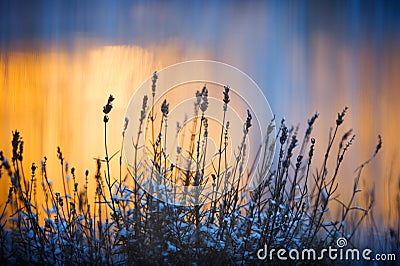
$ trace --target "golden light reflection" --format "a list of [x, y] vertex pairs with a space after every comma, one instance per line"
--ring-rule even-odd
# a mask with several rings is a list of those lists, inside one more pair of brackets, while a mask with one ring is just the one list
[[[110, 155], [119, 150], [121, 146], [121, 133], [125, 109], [134, 90], [155, 70], [186, 59], [181, 53], [175, 42], [162, 48], [153, 47], [147, 50], [140, 47], [121, 46], [92, 47], [72, 52], [60, 49], [34, 52], [11, 52], [0, 56], [0, 93], [1, 97], [0, 112], [0, 147], [9, 159], [11, 155], [11, 131], [17, 129], [21, 131], [25, 144], [25, 166], [28, 170], [31, 162], [38, 163], [47, 155], [49, 178], [54, 181], [55, 189], [61, 190], [62, 184], [59, 180], [61, 171], [56, 155], [56, 147], [60, 146], [69, 165], [76, 168], [80, 182], [84, 177], [84, 170], [89, 169], [94, 174], [95, 164], [93, 158], [104, 158], [102, 107], [110, 93], [116, 97], [114, 108], [110, 115], [109, 132], [109, 143]], [[346, 117], [345, 128], [353, 128], [357, 136], [357, 143], [348, 155], [349, 159], [345, 163], [340, 179], [344, 184], [343, 188], [351, 187], [355, 166], [369, 157], [374, 150], [377, 134], [383, 134], [384, 150], [365, 172], [364, 179], [368, 188], [375, 182], [377, 202], [377, 212], [386, 215], [393, 206], [392, 198], [398, 194], [398, 175], [400, 168], [398, 153], [400, 146], [398, 139], [400, 121], [399, 86], [400, 52], [392, 47], [384, 47], [383, 57], [380, 57], [381, 73], [374, 73], [374, 66], [377, 62], [373, 56], [374, 52], [366, 48], [361, 54], [359, 62], [355, 67], [359, 72], [352, 73], [351, 49], [345, 46], [339, 47], [335, 46], [322, 36], [316, 36], [313, 47], [311, 76], [305, 78], [310, 80], [311, 89], [306, 102], [307, 110], [317, 110], [322, 114], [315, 128], [315, 138], [320, 140], [317, 146], [317, 151], [320, 155], [326, 147], [327, 131], [334, 121], [336, 113], [342, 109], [344, 103], [349, 105], [351, 113]], [[4, 202], [8, 189], [9, 179], [2, 177], [0, 188], [0, 200]], [[294, 111], [295, 107], [289, 107], [288, 112], [292, 113], [296, 123], [305, 120], [304, 113]], [[205, 58], [207, 54], [199, 51], [196, 57]], [[354, 75], [358, 75], [358, 84], [353, 83]], [[112, 162], [114, 167], [118, 167], [118, 159]], [[383, 88], [377, 92], [374, 87]], [[346, 196], [346, 191], [340, 194]]]
[[[0, 146], [6, 156], [10, 161], [12, 156], [11, 143], [12, 131], [16, 129], [21, 132], [24, 142], [24, 158], [25, 174], [30, 176], [30, 166], [33, 161], [39, 166], [45, 155], [48, 159], [48, 178], [54, 182], [54, 190], [62, 191], [61, 167], [57, 159], [56, 149], [59, 145], [70, 168], [75, 166], [78, 180], [83, 185], [85, 169], [90, 169], [90, 176], [94, 175], [95, 163], [94, 158], [104, 158], [104, 140], [102, 107], [105, 103], [109, 94], [113, 94], [116, 99], [111, 113], [108, 128], [108, 143], [111, 155], [121, 148], [121, 134], [125, 109], [134, 90], [156, 70], [180, 60], [175, 45], [166, 45], [161, 48], [153, 47], [152, 52], [136, 46], [121, 46], [89, 47], [72, 52], [60, 49], [32, 52], [10, 52], [0, 56], [0, 93], [2, 101], [0, 108]], [[2, 202], [6, 199], [10, 180], [5, 175], [0, 182], [0, 198]], [[118, 158], [112, 161], [112, 167], [118, 167]], [[93, 187], [89, 185], [89, 194]]]
[[[383, 148], [378, 155], [364, 171], [361, 184], [364, 194], [374, 187], [375, 191], [375, 208], [374, 213], [378, 216], [380, 221], [388, 221], [388, 213], [393, 212], [396, 204], [395, 200], [398, 195], [400, 187], [399, 180], [400, 167], [398, 153], [400, 146], [398, 139], [400, 120], [400, 106], [397, 102], [400, 97], [399, 85], [400, 81], [399, 75], [395, 74], [400, 67], [400, 53], [391, 44], [385, 44], [382, 50], [378, 51], [368, 44], [358, 47], [359, 57], [355, 60], [354, 51], [352, 47], [331, 42], [329, 37], [319, 34], [314, 39], [312, 68], [308, 77], [311, 83], [310, 95], [306, 102], [310, 110], [317, 110], [322, 114], [315, 127], [314, 136], [320, 142], [315, 152], [320, 155], [326, 150], [328, 139], [328, 128], [334, 126], [336, 112], [340, 111], [346, 105], [350, 108], [342, 128], [342, 133], [352, 128], [356, 138], [345, 160], [338, 178], [341, 183], [340, 197], [349, 198], [355, 175], [354, 170], [371, 156], [375, 150], [378, 140], [377, 136], [381, 133], [383, 140]], [[389, 218], [396, 226], [398, 222], [394, 216]], [[336, 162], [332, 161], [332, 166]], [[360, 205], [364, 202], [360, 201]]]

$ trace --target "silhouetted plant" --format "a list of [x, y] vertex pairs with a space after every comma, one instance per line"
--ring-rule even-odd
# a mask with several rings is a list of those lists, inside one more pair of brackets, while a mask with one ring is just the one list
[[[276, 141], [278, 149], [276, 162], [269, 168], [270, 155], [260, 159], [256, 175], [264, 181], [252, 192], [244, 190], [240, 183], [241, 176], [255, 169], [245, 169], [246, 139], [251, 128], [252, 118], [249, 110], [243, 128], [243, 137], [233, 164], [227, 165], [226, 155], [229, 124], [225, 117], [230, 99], [228, 86], [223, 87], [223, 119], [216, 157], [218, 164], [213, 173], [205, 177], [204, 169], [207, 146], [208, 122], [205, 115], [208, 105], [208, 91], [206, 85], [196, 93], [195, 111], [189, 154], [193, 160], [189, 160], [187, 169], [179, 171], [167, 163], [165, 149], [167, 140], [162, 138], [168, 129], [169, 104], [165, 99], [161, 106], [161, 125], [155, 125], [154, 100], [158, 75], [155, 71], [152, 81], [151, 109], [146, 121], [149, 97], [144, 96], [138, 125], [137, 138], [132, 141], [134, 152], [133, 164], [129, 172], [134, 184], [130, 186], [126, 176], [122, 177], [122, 144], [120, 154], [119, 175], [112, 174], [109, 163], [115, 155], [109, 157], [107, 143], [107, 127], [114, 97], [110, 95], [103, 110], [105, 158], [97, 158], [94, 177], [96, 182], [94, 202], [88, 193], [89, 170], [84, 173], [84, 184], [77, 183], [78, 173], [66, 164], [61, 149], [57, 147], [57, 155], [60, 162], [63, 193], [55, 191], [47, 175], [47, 157], [42, 160], [39, 175], [36, 164], [31, 164], [31, 178], [25, 176], [23, 170], [23, 141], [18, 131], [13, 132], [11, 165], [0, 151], [0, 173], [8, 175], [11, 181], [7, 201], [2, 205], [0, 221], [0, 262], [7, 264], [28, 262], [51, 264], [141, 264], [145, 263], [174, 265], [195, 262], [202, 264], [247, 264], [260, 263], [255, 252], [265, 244], [271, 249], [304, 247], [320, 249], [333, 244], [337, 237], [344, 236], [351, 242], [358, 227], [372, 209], [374, 198], [370, 197], [364, 207], [354, 206], [354, 200], [360, 192], [358, 185], [364, 168], [378, 152], [382, 145], [381, 137], [371, 158], [356, 169], [351, 198], [348, 202], [341, 201], [337, 194], [339, 186], [337, 179], [343, 160], [355, 137], [350, 130], [345, 132], [339, 142], [337, 154], [332, 154], [347, 110], [347, 106], [338, 116], [320, 168], [313, 167], [316, 145], [322, 145], [312, 138], [312, 128], [318, 117], [317, 113], [308, 120], [308, 126], [300, 143], [298, 128], [288, 127], [283, 119], [274, 137], [274, 120], [269, 125], [262, 149], [272, 152]], [[195, 206], [173, 206], [156, 199], [139, 187], [135, 179], [144, 174], [159, 177], [167, 177], [172, 181], [200, 187], [209, 181], [214, 189], [210, 203], [205, 202]], [[136, 152], [140, 149], [139, 139], [147, 121], [151, 131], [152, 166], [144, 172]], [[36, 201], [37, 179], [41, 180], [41, 192], [44, 196], [44, 214]], [[326, 216], [329, 207], [337, 202], [342, 210], [342, 216]], [[390, 229], [390, 237], [395, 243], [399, 243], [399, 230]], [[331, 159], [336, 161], [333, 171], [328, 171], [328, 163]], [[126, 119], [122, 135], [124, 139], [128, 123], [135, 123]], [[200, 132], [195, 134], [196, 123], [200, 123]], [[346, 226], [349, 219], [353, 221], [354, 227]], [[74, 183], [65, 180], [70, 174]], [[216, 193], [223, 187], [224, 194]], [[273, 145], [268, 145], [270, 139], [274, 139]], [[397, 198], [398, 216], [400, 203]], [[157, 193], [163, 192], [156, 187]], [[355, 212], [361, 215], [350, 215]]]

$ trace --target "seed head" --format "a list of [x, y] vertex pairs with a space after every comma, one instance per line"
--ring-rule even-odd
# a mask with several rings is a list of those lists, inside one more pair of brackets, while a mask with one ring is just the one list
[[338, 117], [336, 121], [337, 126], [339, 126], [343, 123], [344, 119], [343, 119], [347, 110], [348, 110], [348, 107], [345, 107], [341, 113], [338, 113]]
[[109, 114], [112, 108], [112, 102], [113, 102], [115, 98], [111, 95], [110, 95], [108, 99], [107, 103], [104, 107], [103, 105], [103, 113], [105, 114]]
[[152, 93], [153, 97], [155, 96], [156, 88], [156, 82], [158, 78], [158, 74], [156, 70], [153, 74], [152, 81]]
[[200, 108], [203, 113], [207, 110], [208, 106], [208, 89], [206, 88], [206, 84], [205, 84], [202, 90], [201, 97], [202, 95], [202, 102], [200, 106]]
[[230, 88], [227, 84], [227, 86], [224, 86], [224, 90], [223, 95], [224, 93], [224, 98], [223, 100], [225, 104], [228, 104], [230, 102], [229, 93]]
[[146, 94], [143, 98], [142, 107], [141, 113], [139, 121], [142, 123], [146, 116], [146, 111], [147, 107], [148, 97]]
[[16, 161], [17, 160], [22, 161], [23, 157], [22, 158], [23, 148], [24, 141], [23, 143], [22, 138], [19, 131], [15, 130], [15, 131], [11, 133], [13, 134], [12, 145], [13, 154], [12, 161]]
[[382, 139], [381, 135], [378, 135], [379, 142], [378, 143], [376, 147], [375, 153], [374, 154], [376, 155], [382, 147]]
[[125, 133], [127, 129], [129, 121], [128, 117], [125, 117], [123, 129], [122, 134], [123, 138], [125, 135]]
[[196, 106], [200, 105], [201, 99], [201, 92], [197, 90], [196, 93], [196, 104], [194, 105], [198, 105]]
[[308, 121], [308, 129], [307, 127], [306, 135], [307, 135], [311, 134], [312, 129], [316, 119], [318, 118], [319, 114], [317, 111]]
[[280, 138], [280, 142], [282, 146], [286, 141], [288, 137], [288, 128], [284, 125], [283, 124], [281, 136]]
[[36, 172], [37, 167], [34, 162], [33, 164], [32, 162], [31, 168], [32, 176], [36, 175], [35, 174], [35, 170]]
[[252, 125], [251, 123], [252, 117], [252, 116], [249, 110], [247, 108], [247, 116], [245, 125], [245, 129], [246, 133], [247, 133], [249, 129]]
[[169, 105], [166, 100], [165, 98], [164, 100], [161, 107], [161, 111], [165, 117], [168, 115], [169, 109]]
[[57, 150], [57, 157], [60, 161], [63, 166], [63, 162], [64, 158], [61, 151], [60, 147], [58, 145]]

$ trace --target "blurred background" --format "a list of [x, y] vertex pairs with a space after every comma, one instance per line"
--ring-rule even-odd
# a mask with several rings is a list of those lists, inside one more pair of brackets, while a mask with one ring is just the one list
[[[301, 132], [305, 131], [307, 119], [316, 111], [320, 113], [313, 136], [317, 139], [317, 153], [321, 159], [328, 142], [329, 127], [334, 126], [337, 114], [346, 106], [350, 107], [342, 131], [352, 128], [357, 135], [340, 175], [340, 195], [346, 198], [351, 190], [355, 168], [374, 152], [378, 133], [383, 137], [383, 150], [366, 170], [362, 185], [365, 191], [375, 187], [377, 209], [374, 214], [388, 222], [399, 191], [400, 160], [399, 156], [400, 104], [400, 1], [192, 1], [17, 1], [0, 1], [0, 149], [11, 159], [11, 131], [17, 129], [21, 131], [25, 144], [25, 172], [29, 173], [31, 162], [39, 162], [47, 155], [50, 178], [57, 184], [61, 174], [55, 147], [60, 146], [67, 161], [77, 169], [78, 178], [83, 181], [85, 169], [95, 172], [95, 157], [104, 157], [102, 110], [110, 93], [116, 98], [111, 114], [109, 148], [111, 154], [119, 150], [125, 109], [132, 94], [139, 85], [155, 71], [172, 64], [191, 59], [209, 59], [225, 62], [247, 73], [262, 89], [279, 121], [284, 116], [289, 125], [300, 125]], [[0, 187], [1, 202], [5, 201], [10, 181], [4, 175]]]

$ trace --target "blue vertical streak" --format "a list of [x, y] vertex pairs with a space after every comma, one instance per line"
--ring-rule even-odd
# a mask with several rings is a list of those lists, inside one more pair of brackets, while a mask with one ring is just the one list
[[[381, 82], [382, 70], [383, 66], [381, 62], [381, 58], [384, 54], [382, 42], [383, 40], [383, 9], [382, 2], [375, 2], [374, 15], [373, 36], [374, 58], [373, 63], [374, 61], [373, 82], [373, 98], [376, 99], [381, 95], [380, 87], [379, 86]], [[374, 108], [379, 108], [380, 101], [374, 101]], [[378, 117], [374, 117], [374, 121], [378, 121]]]
[[[383, 66], [381, 58], [385, 53], [382, 48], [383, 34], [382, 30], [383, 20], [383, 2], [379, 1], [374, 3], [374, 12], [373, 16], [374, 18], [372, 28], [373, 26], [373, 35], [372, 33], [373, 41], [373, 66], [371, 66], [373, 69], [372, 83], [373, 81], [372, 99], [377, 99], [372, 101], [372, 114], [371, 112], [373, 128], [375, 129], [380, 128], [380, 124], [379, 124], [381, 112], [380, 103], [383, 101], [379, 100], [383, 92], [384, 88], [380, 88], [382, 73], [384, 65]], [[375, 176], [379, 176], [379, 168], [375, 167], [372, 171]], [[378, 185], [382, 185], [379, 182]]]
[[[201, 3], [197, 1], [194, 1], [190, 6], [190, 12], [192, 20], [192, 21], [190, 25], [194, 28], [198, 28], [200, 22], [202, 17], [201, 10]], [[197, 43], [201, 42], [201, 34], [198, 33], [200, 32], [192, 32], [193, 36], [192, 37], [195, 43], [197, 44]]]
[[0, 17], [0, 42], [1, 40], [0, 47], [3, 48], [7, 48], [7, 36], [9, 36], [9, 30], [10, 26], [8, 23], [8, 22], [10, 19], [10, 1], [0, 1], [0, 10], [2, 10], [2, 14]]
[[299, 1], [294, 7], [295, 12], [294, 18], [295, 18], [294, 22], [296, 26], [295, 31], [292, 35], [293, 40], [300, 45], [301, 51], [300, 50], [301, 56], [300, 55], [301, 61], [299, 62], [305, 64], [296, 66], [295, 65], [294, 71], [297, 73], [292, 73], [299, 77], [303, 77], [297, 81], [302, 82], [294, 84], [295, 94], [300, 103], [300, 112], [302, 115], [306, 111], [308, 111], [306, 105], [306, 99], [309, 98], [309, 94], [310, 94], [308, 78], [310, 74], [309, 73], [310, 65], [309, 67], [308, 57], [309, 51], [308, 47], [311, 46], [307, 42], [308, 38], [307, 33], [306, 8], [305, 2]]
[[360, 5], [359, 0], [355, 0], [351, 2], [350, 13], [350, 34], [351, 56], [351, 65], [350, 69], [351, 73], [351, 84], [352, 100], [357, 99], [357, 103], [353, 106], [360, 106], [359, 98], [357, 94], [359, 85], [359, 64], [360, 66], [359, 57], [359, 50], [358, 52], [359, 44], [359, 38], [360, 22], [359, 24], [360, 18]]
[[41, 15], [40, 13], [41, 21], [41, 25], [40, 34], [41, 38], [44, 43], [50, 43], [51, 41], [51, 31], [50, 26], [53, 22], [49, 19], [49, 15], [51, 11], [50, 9], [52, 1], [50, 0], [43, 0], [41, 3]]
[[[226, 12], [227, 8], [222, 5], [224, 4], [220, 2], [222, 1], [215, 1], [214, 4], [214, 12], [212, 15], [212, 22], [210, 25], [212, 30], [213, 24], [215, 26], [213, 29], [214, 30], [213, 35], [214, 39], [210, 41], [210, 45], [213, 45], [213, 49], [214, 51], [218, 49], [218, 47], [221, 47], [221, 43], [223, 42], [220, 37], [222, 35], [221, 28], [225, 29], [223, 30], [227, 30], [227, 29], [224, 18], [224, 13]], [[207, 32], [203, 35], [207, 36]]]
[[[51, 28], [52, 34], [53, 45], [59, 46], [61, 42], [60, 41], [60, 21], [62, 18], [60, 17], [64, 14], [61, 14], [60, 9], [60, 1], [58, 0], [52, 2], [53, 6], [52, 7], [52, 11], [50, 15], [49, 13], [49, 17], [51, 17], [52, 24], [52, 30]], [[66, 25], [62, 25], [67, 28], [65, 29], [63, 29], [69, 31], [69, 25], [65, 24]]]
[[276, 29], [281, 22], [279, 19], [280, 17], [281, 5], [281, 1], [271, 1], [267, 10], [266, 28], [267, 34], [267, 38], [266, 49], [265, 76], [268, 84], [271, 89], [272, 93], [272, 100], [270, 104], [273, 111], [278, 117], [282, 117], [285, 112], [282, 99], [286, 98], [283, 92], [284, 85], [282, 81], [281, 68], [281, 63], [283, 59], [282, 52], [279, 48], [283, 46], [281, 31]]
[[108, 39], [113, 40], [115, 41], [117, 36], [117, 20], [118, 22], [117, 8], [116, 6], [118, 2], [116, 1], [107, 1], [105, 5], [102, 6], [103, 10], [102, 9], [101, 15], [104, 16], [104, 21], [107, 22], [101, 25], [104, 27], [104, 31]]

